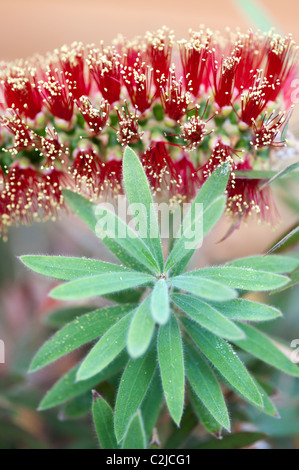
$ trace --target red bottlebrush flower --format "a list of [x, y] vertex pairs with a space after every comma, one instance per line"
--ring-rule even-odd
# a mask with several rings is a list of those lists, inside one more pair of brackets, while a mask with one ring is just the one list
[[90, 145], [89, 147], [76, 150], [73, 157], [73, 162], [70, 171], [74, 179], [77, 188], [80, 192], [82, 191], [87, 193], [91, 198], [96, 196], [99, 192], [99, 187], [101, 183], [101, 177], [104, 170], [105, 164], [100, 159], [93, 148]]
[[119, 143], [123, 146], [125, 145], [137, 143], [141, 138], [143, 134], [139, 129], [138, 119], [136, 113], [130, 113], [126, 103], [122, 110], [122, 114], [117, 108], [116, 110], [118, 117], [119, 122], [119, 126], [117, 132], [117, 139]]
[[14, 135], [14, 146], [4, 150], [9, 152], [14, 155], [18, 154], [21, 150], [25, 150], [32, 149], [32, 147], [35, 147], [36, 139], [36, 135], [25, 123], [22, 119], [18, 111], [14, 110], [11, 110], [11, 117], [0, 116], [0, 124]]
[[151, 187], [154, 194], [159, 194], [164, 191], [168, 191], [171, 195], [175, 194], [176, 190], [180, 185], [181, 181], [176, 167], [167, 150], [165, 142], [160, 141], [156, 142], [153, 142], [148, 150], [141, 156], [141, 160]]
[[42, 100], [34, 79], [35, 75], [34, 69], [30, 68], [27, 69], [15, 66], [10, 69], [6, 70], [1, 81], [2, 86], [7, 107], [17, 110], [22, 116], [33, 120], [42, 109]]
[[182, 77], [178, 80], [176, 80], [175, 73], [175, 69], [173, 68], [169, 70], [169, 74], [168, 79], [162, 78], [160, 81], [160, 97], [163, 108], [168, 117], [176, 121], [178, 121], [186, 114], [187, 108], [191, 101], [190, 93], [184, 90]]
[[233, 154], [237, 155], [235, 151], [228, 145], [226, 145], [219, 139], [216, 145], [213, 150], [212, 154], [207, 162], [204, 166], [200, 168], [200, 178], [202, 182], [211, 176], [212, 172], [222, 164], [227, 162], [233, 169], [234, 161], [232, 156]]
[[[227, 189], [227, 193], [228, 197], [227, 202], [227, 212], [234, 217], [242, 218], [246, 218], [254, 213], [265, 220], [271, 221], [274, 212], [277, 213], [273, 200], [270, 188], [268, 187], [261, 189], [262, 180], [258, 179], [251, 179], [244, 177], [231, 177]], [[248, 154], [244, 161], [235, 165], [235, 171], [249, 171], [253, 169], [248, 156]]]
[[89, 70], [86, 70], [85, 55], [85, 49], [82, 43], [75, 42], [69, 47], [65, 45], [61, 48], [57, 53], [59, 60], [60, 65], [66, 77], [71, 77], [72, 83], [72, 87], [71, 92], [75, 99], [79, 100], [81, 96], [89, 94], [91, 87], [91, 78], [89, 74]]
[[146, 36], [147, 43], [147, 54], [149, 58], [150, 63], [153, 68], [153, 76], [154, 82], [157, 88], [159, 88], [159, 83], [162, 77], [167, 77], [169, 72], [174, 37], [173, 32], [164, 27], [164, 28], [158, 30], [157, 32], [153, 33], [148, 32]]
[[213, 131], [208, 132], [207, 125], [208, 122], [215, 117], [215, 115], [211, 117], [208, 121], [203, 121], [204, 116], [206, 112], [208, 105], [208, 101], [201, 117], [199, 117], [199, 108], [196, 109], [196, 114], [188, 119], [187, 122], [181, 125], [181, 136], [186, 142], [185, 148], [189, 150], [195, 150], [203, 141], [206, 136], [211, 134]]
[[188, 91], [196, 97], [200, 95], [201, 86], [208, 87], [209, 85], [209, 76], [210, 68], [209, 57], [210, 53], [209, 51], [212, 33], [208, 31], [205, 33], [202, 31], [198, 32], [191, 31], [191, 37], [189, 41], [184, 40], [179, 42], [181, 60], [183, 69], [185, 86]]
[[235, 56], [240, 58], [239, 64], [235, 71], [235, 85], [238, 91], [242, 92], [247, 89], [252, 85], [252, 76], [256, 74], [261, 67], [263, 61], [267, 53], [268, 41], [261, 35], [250, 30], [247, 34], [237, 33], [237, 40], [235, 46]]
[[106, 198], [110, 194], [113, 196], [115, 196], [122, 193], [122, 161], [113, 158], [108, 161], [104, 163], [103, 170], [101, 175], [101, 182], [99, 188], [99, 193], [106, 193]]
[[36, 148], [40, 149], [40, 154], [46, 158], [46, 164], [43, 166], [53, 166], [53, 164], [58, 162], [62, 164], [65, 163], [64, 159], [69, 157], [69, 150], [61, 141], [57, 133], [54, 128], [46, 127], [46, 137], [41, 137], [36, 135]]
[[214, 88], [214, 96], [215, 102], [221, 109], [227, 107], [231, 106], [234, 97], [235, 89], [235, 83], [236, 71], [240, 62], [240, 57], [235, 57], [235, 51], [233, 51], [232, 55], [226, 58], [222, 58], [220, 65], [215, 58], [215, 54], [213, 54], [212, 65], [213, 70]]
[[62, 192], [62, 189], [67, 188], [71, 188], [72, 186], [69, 176], [66, 172], [53, 167], [42, 174], [41, 178], [40, 189], [39, 205], [45, 219], [50, 218], [53, 220], [56, 220], [59, 211], [64, 205], [64, 200]]
[[179, 183], [176, 190], [178, 195], [180, 195], [188, 201], [192, 200], [195, 196], [200, 185], [200, 181], [198, 175], [198, 173], [190, 159], [186, 153], [183, 153], [182, 157], [177, 161], [175, 163], [175, 167], [179, 176]]
[[260, 72], [255, 75], [253, 79], [254, 81], [253, 86], [250, 87], [248, 92], [244, 92], [241, 97], [241, 120], [250, 127], [253, 126], [256, 120], [266, 107], [268, 103], [267, 90], [269, 86], [269, 83], [267, 79], [263, 79]]
[[81, 113], [89, 129], [90, 133], [94, 136], [101, 134], [108, 120], [109, 116], [110, 105], [109, 105], [108, 101], [103, 99], [100, 104], [98, 108], [94, 107], [86, 96], [81, 96], [79, 100], [76, 102], [77, 106]]
[[56, 68], [52, 71], [49, 67], [46, 72], [47, 80], [40, 80], [38, 83], [39, 90], [45, 103], [52, 115], [67, 122], [70, 122], [73, 116], [74, 100], [72, 92], [73, 87], [74, 87], [71, 76]]
[[110, 105], [119, 100], [121, 88], [121, 67], [120, 56], [114, 48], [108, 48], [101, 51], [94, 49], [91, 50], [88, 57], [88, 62], [91, 73], [104, 99], [108, 101]]
[[287, 114], [283, 112], [276, 115], [272, 114], [268, 117], [265, 115], [262, 121], [258, 125], [254, 124], [254, 137], [251, 143], [255, 148], [257, 150], [266, 147], [278, 148], [286, 146], [285, 142], [274, 140], [277, 138], [278, 134], [287, 123], [290, 113]]
[[152, 88], [152, 70], [149, 65], [142, 61], [139, 53], [133, 66], [124, 66], [122, 73], [123, 79], [126, 87], [133, 106], [137, 110], [142, 114], [146, 112], [150, 107], [153, 100], [153, 95], [151, 94]]

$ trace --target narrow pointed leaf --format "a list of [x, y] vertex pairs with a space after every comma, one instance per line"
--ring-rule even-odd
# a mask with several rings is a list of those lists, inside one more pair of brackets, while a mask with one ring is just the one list
[[91, 350], [82, 363], [78, 371], [77, 376], [77, 381], [86, 380], [102, 371], [107, 365], [111, 363], [114, 359], [126, 346], [127, 333], [133, 314], [133, 312], [124, 317], [106, 332]]
[[182, 322], [188, 333], [195, 343], [203, 353], [214, 366], [227, 380], [231, 384], [252, 402], [260, 406], [263, 404], [261, 396], [257, 388], [247, 370], [228, 343], [224, 340], [214, 335], [188, 319], [182, 319]]
[[98, 296], [102, 296], [110, 293], [119, 292], [134, 287], [136, 287], [147, 284], [155, 279], [153, 276], [146, 274], [134, 272], [125, 272], [123, 273], [116, 272], [112, 273], [108, 273], [79, 279], [65, 283], [55, 288], [50, 292], [49, 296], [56, 299], [63, 300], [69, 300], [84, 299]]
[[236, 320], [258, 322], [262, 322], [272, 320], [282, 316], [281, 312], [277, 309], [271, 306], [263, 304], [258, 302], [254, 302], [246, 299], [234, 299], [228, 302], [216, 303], [211, 303], [212, 307], [213, 306], [226, 317], [232, 320]]
[[98, 438], [102, 449], [119, 449], [114, 433], [114, 419], [113, 412], [111, 408], [107, 402], [100, 396], [95, 394], [92, 406], [92, 411], [93, 419]]
[[72, 370], [68, 372], [60, 379], [53, 386], [47, 393], [42, 400], [38, 408], [40, 411], [50, 409], [66, 402], [72, 398], [79, 396], [85, 392], [89, 391], [100, 383], [108, 379], [117, 373], [123, 368], [127, 361], [127, 354], [121, 354], [105, 369], [98, 374], [85, 381], [77, 382], [76, 377], [80, 365], [75, 366]]
[[237, 346], [261, 360], [286, 373], [293, 376], [299, 377], [299, 367], [293, 363], [278, 348], [268, 337], [256, 329], [246, 324], [240, 324], [240, 328], [245, 332], [246, 339], [234, 342]]
[[157, 421], [162, 404], [163, 400], [163, 393], [160, 376], [157, 371], [156, 371], [149, 388], [147, 393], [141, 405], [141, 412], [143, 417], [144, 423], [145, 432], [147, 441], [151, 438], [152, 433]]
[[190, 395], [191, 403], [195, 413], [203, 427], [211, 434], [215, 436], [216, 438], [221, 439], [221, 434], [222, 426], [215, 419], [204, 405], [202, 402], [191, 388]]
[[[75, 214], [77, 214], [87, 225], [91, 230], [95, 233], [98, 221], [98, 217], [96, 214], [97, 210], [97, 205], [92, 203], [88, 200], [82, 196], [69, 190], [63, 190], [63, 194], [65, 199]], [[118, 244], [116, 240], [106, 237], [101, 240], [107, 248], [125, 265], [129, 267], [138, 271], [144, 271], [144, 265], [138, 262], [134, 255], [132, 256]]]
[[130, 422], [123, 441], [122, 446], [123, 449], [146, 449], [146, 438], [143, 420], [139, 410], [133, 417]]
[[118, 443], [122, 440], [125, 434], [131, 419], [139, 408], [148, 390], [156, 368], [156, 359], [153, 350], [149, 350], [145, 355], [140, 358], [135, 360], [131, 359], [128, 364], [122, 376], [116, 399], [115, 410], [115, 433]]
[[160, 279], [156, 284], [152, 292], [151, 299], [151, 311], [152, 317], [156, 323], [162, 325], [166, 324], [169, 318], [170, 312], [169, 302], [168, 285], [164, 279]]
[[167, 260], [165, 267], [165, 271], [168, 272], [172, 267], [183, 259], [186, 255], [195, 253], [193, 252], [202, 245], [203, 239], [216, 224], [224, 213], [226, 202], [225, 196], [220, 196], [205, 209], [200, 208], [200, 206], [193, 205], [190, 209], [192, 215], [187, 215], [183, 222], [181, 230], [182, 230], [182, 234], [175, 244]]
[[299, 267], [299, 259], [289, 257], [285, 256], [273, 255], [267, 256], [255, 256], [236, 260], [232, 262], [228, 263], [228, 266], [240, 267], [247, 268], [280, 274], [288, 273], [293, 271]]
[[71, 322], [84, 314], [97, 310], [97, 306], [91, 305], [84, 306], [74, 306], [58, 309], [53, 311], [44, 318], [43, 321], [46, 325], [55, 328], [60, 328]]
[[[96, 210], [99, 221], [96, 228], [96, 234], [103, 242], [107, 237], [115, 241], [122, 249], [149, 269], [155, 272], [159, 272], [159, 267], [154, 257], [145, 242], [139, 237], [137, 233], [113, 212], [108, 210], [105, 206], [98, 205]], [[104, 223], [100, 223], [101, 217], [103, 217]]]
[[273, 247], [269, 250], [268, 254], [270, 254], [275, 251], [282, 248], [283, 246], [284, 245], [292, 239], [293, 239], [293, 237], [297, 239], [297, 238], [299, 234], [299, 226], [298, 226], [294, 229], [284, 237]]
[[285, 276], [284, 276], [263, 271], [246, 268], [225, 266], [221, 267], [209, 268], [202, 269], [188, 273], [188, 275], [200, 278], [208, 279], [222, 283], [232, 288], [251, 291], [267, 291], [279, 288], [287, 284], [289, 279]]
[[59, 331], [44, 344], [32, 360], [29, 371], [33, 372], [42, 368], [83, 345], [101, 336], [124, 316], [133, 310], [134, 306], [117, 306], [115, 307], [109, 307], [91, 312], [79, 317]]
[[225, 301], [230, 300], [236, 297], [237, 295], [236, 291], [227, 286], [216, 281], [197, 276], [190, 275], [189, 273], [169, 279], [168, 283], [172, 286], [183, 290], [187, 292], [195, 295], [204, 299], [216, 301]]
[[[128, 199], [130, 205], [135, 204], [142, 204], [145, 209], [144, 213], [139, 213], [138, 217], [140, 224], [139, 229], [146, 227], [147, 236], [144, 238], [145, 242], [149, 247], [157, 262], [162, 273], [163, 270], [164, 262], [158, 224], [157, 215], [153, 203], [153, 201], [148, 182], [142, 165], [138, 157], [130, 147], [126, 147], [123, 158], [123, 170], [124, 184]], [[145, 217], [141, 221], [141, 216]]]
[[180, 330], [176, 319], [173, 315], [166, 325], [160, 327], [158, 337], [158, 356], [163, 388], [167, 405], [170, 413], [174, 421], [179, 425], [182, 416], [184, 403], [184, 366], [182, 340]]
[[149, 295], [140, 305], [136, 310], [132, 319], [129, 330], [128, 337], [127, 345], [129, 354], [133, 358], [137, 358], [141, 356], [145, 353], [148, 348], [152, 338], [154, 330], [155, 324], [151, 314], [150, 304], [151, 300]]
[[21, 260], [27, 267], [40, 274], [58, 279], [67, 281], [99, 274], [115, 272], [131, 272], [128, 268], [105, 262], [93, 259], [77, 258], [58, 256], [35, 256], [27, 255], [20, 258]]
[[175, 294], [170, 297], [189, 317], [202, 326], [218, 336], [225, 338], [229, 340], [236, 339], [240, 339], [244, 338], [244, 333], [231, 321], [219, 312], [217, 309], [197, 298], [186, 295], [179, 294]]
[[210, 367], [202, 357], [191, 348], [186, 346], [186, 371], [188, 380], [195, 393], [207, 409], [220, 425], [230, 431], [230, 423], [227, 409], [221, 389]]

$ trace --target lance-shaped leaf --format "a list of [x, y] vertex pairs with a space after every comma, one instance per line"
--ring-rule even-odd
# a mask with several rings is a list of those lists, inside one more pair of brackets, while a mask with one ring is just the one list
[[74, 306], [63, 308], [58, 309], [53, 311], [44, 318], [43, 321], [46, 325], [55, 328], [60, 328], [71, 322], [80, 316], [87, 313], [92, 312], [98, 309], [98, 307], [94, 305], [84, 305], [82, 306]]
[[129, 361], [121, 379], [117, 395], [115, 407], [115, 433], [118, 443], [122, 440], [132, 417], [139, 408], [148, 390], [156, 368], [156, 360], [154, 350], [149, 350], [145, 355], [138, 359]]
[[87, 380], [78, 382], [76, 380], [76, 376], [80, 365], [75, 366], [72, 370], [68, 372], [60, 379], [53, 386], [47, 393], [41, 402], [38, 409], [41, 411], [53, 408], [64, 403], [73, 398], [81, 395], [88, 391], [89, 391], [100, 383], [108, 379], [120, 371], [125, 365], [127, 361], [127, 355], [123, 353], [118, 357], [107, 367], [103, 371]]
[[156, 323], [161, 325], [166, 324], [169, 318], [170, 313], [169, 300], [168, 287], [167, 283], [164, 279], [160, 279], [155, 285], [151, 297], [151, 303], [150, 305], [152, 317]]
[[112, 409], [109, 405], [101, 396], [94, 392], [94, 397], [92, 406], [92, 410], [93, 420], [100, 444], [103, 449], [118, 449], [119, 447], [116, 440], [114, 432], [114, 417]]
[[138, 410], [131, 420], [123, 440], [122, 447], [124, 449], [146, 449], [146, 438], [143, 419], [140, 411]]
[[235, 260], [227, 264], [229, 266], [240, 267], [269, 272], [280, 274], [288, 273], [293, 271], [299, 267], [299, 259], [289, 257], [285, 256], [273, 255], [267, 256], [254, 256], [246, 258]]
[[129, 354], [133, 358], [137, 358], [141, 356], [145, 353], [148, 348], [152, 338], [154, 330], [155, 324], [151, 314], [151, 310], [150, 306], [151, 300], [149, 295], [139, 306], [136, 310], [133, 317], [129, 328], [127, 346]]
[[208, 300], [219, 301], [225, 301], [230, 300], [236, 297], [237, 295], [236, 291], [225, 285], [216, 281], [197, 276], [190, 275], [189, 272], [185, 274], [169, 279], [168, 283], [172, 286], [183, 290], [187, 292]]
[[141, 405], [141, 412], [143, 417], [145, 430], [147, 441], [151, 438], [152, 433], [157, 421], [162, 404], [163, 400], [163, 393], [160, 376], [156, 371], [149, 388], [147, 393]]
[[152, 253], [144, 241], [140, 238], [136, 232], [113, 212], [109, 210], [104, 206], [99, 205], [96, 210], [98, 221], [96, 228], [96, 233], [99, 238], [104, 241], [107, 237], [114, 240], [121, 248], [131, 256], [137, 259], [141, 263], [149, 269], [155, 272], [159, 272], [159, 267]]
[[185, 317], [182, 322], [188, 333], [198, 347], [219, 372], [223, 375], [232, 386], [239, 390], [241, 394], [245, 396], [253, 403], [259, 406], [263, 405], [261, 396], [257, 388], [247, 370], [228, 343], [224, 340], [214, 335]]
[[227, 409], [221, 389], [210, 367], [205, 360], [201, 357], [199, 352], [193, 351], [195, 350], [186, 344], [185, 348], [186, 354], [185, 361], [186, 359], [186, 371], [188, 380], [192, 388], [204, 405], [219, 424], [228, 430], [230, 430], [230, 423]]
[[141, 163], [138, 157], [130, 147], [126, 147], [123, 158], [123, 172], [124, 184], [129, 203], [133, 210], [135, 204], [141, 205], [145, 209], [138, 212], [139, 231], [146, 228], [146, 237], [144, 237], [145, 242], [149, 247], [157, 262], [162, 273], [163, 272], [164, 262], [157, 217], [147, 178]]
[[[78, 194], [68, 190], [63, 190], [63, 194], [65, 199], [75, 214], [77, 214], [87, 225], [95, 233], [98, 221], [98, 217], [96, 214], [98, 205], [92, 203], [88, 200], [82, 196]], [[106, 236], [102, 241], [105, 245], [122, 263], [130, 268], [140, 271], [144, 271], [144, 265], [138, 262], [135, 256], [132, 256], [118, 244], [116, 240], [113, 239]]]
[[189, 215], [186, 215], [181, 228], [181, 233], [180, 237], [175, 244], [167, 260], [165, 267], [165, 272], [169, 271], [172, 267], [183, 259], [191, 250], [191, 254], [202, 245], [203, 239], [208, 232], [215, 226], [223, 214], [226, 203], [226, 198], [223, 196], [219, 196], [213, 203], [204, 210], [202, 205], [194, 204], [191, 206]]
[[182, 417], [184, 402], [184, 366], [182, 340], [179, 326], [175, 317], [173, 315], [166, 325], [160, 327], [158, 337], [158, 356], [163, 388], [167, 405], [170, 413], [174, 421], [179, 425]]
[[299, 235], [299, 226], [298, 226], [292, 230], [285, 236], [279, 241], [275, 244], [275, 246], [271, 248], [268, 253], [269, 254], [279, 249], [282, 250], [282, 246], [283, 247], [290, 243], [291, 240], [297, 242]]
[[234, 299], [228, 302], [216, 303], [209, 303], [213, 306], [226, 317], [232, 320], [250, 321], [257, 322], [262, 322], [272, 320], [282, 316], [281, 312], [277, 309], [271, 306], [256, 302], [251, 301], [246, 299]]
[[[217, 168], [207, 180], [202, 187], [194, 200], [190, 209], [190, 214], [196, 214], [196, 204], [202, 204], [203, 208], [203, 238], [210, 231], [217, 222], [221, 214], [217, 217], [218, 209], [220, 212], [220, 207], [222, 203], [219, 197], [223, 195], [227, 185], [230, 172], [230, 166], [227, 164], [223, 164]], [[171, 252], [167, 261], [167, 267], [175, 263], [171, 272], [173, 276], [177, 275], [183, 272], [194, 252], [194, 250], [185, 250], [184, 245], [182, 253], [177, 247], [179, 243], [182, 245], [179, 238], [171, 251]], [[189, 216], [183, 220], [183, 227], [189, 226]], [[180, 232], [184, 233], [184, 227]]]
[[77, 381], [86, 380], [102, 371], [107, 365], [111, 363], [114, 359], [126, 346], [127, 333], [133, 314], [133, 312], [124, 317], [106, 332], [91, 350], [82, 363], [78, 371], [77, 376]]
[[68, 282], [55, 288], [50, 292], [49, 296], [56, 299], [65, 300], [69, 300], [84, 299], [108, 294], [125, 290], [134, 287], [145, 285], [155, 280], [153, 276], [146, 274], [135, 272], [122, 272], [124, 273], [115, 272], [113, 273], [109, 273], [87, 277]]
[[132, 271], [125, 267], [93, 259], [77, 258], [58, 256], [37, 256], [27, 255], [20, 258], [23, 263], [32, 270], [40, 274], [62, 280], [72, 280], [85, 277], [89, 277], [94, 275], [115, 272], [130, 272]]
[[229, 340], [236, 339], [240, 339], [244, 338], [244, 334], [241, 329], [217, 310], [216, 307], [213, 307], [197, 298], [186, 295], [178, 294], [173, 294], [171, 298], [190, 318], [218, 336], [225, 338]]
[[208, 432], [214, 436], [219, 439], [221, 438], [221, 434], [222, 426], [215, 419], [204, 405], [202, 402], [191, 388], [190, 391], [190, 398], [193, 409], [200, 422]]
[[79, 317], [67, 325], [59, 331], [43, 345], [33, 359], [30, 366], [30, 373], [42, 368], [79, 347], [97, 338], [102, 335], [125, 315], [133, 310], [134, 306], [117, 306], [115, 307], [109, 307], [91, 312]]
[[240, 328], [245, 332], [246, 339], [238, 341], [234, 341], [235, 344], [252, 355], [278, 369], [290, 375], [299, 377], [299, 367], [289, 360], [286, 355], [282, 353], [274, 343], [265, 335], [251, 326], [243, 324], [240, 324]]
[[202, 269], [188, 273], [189, 276], [202, 279], [202, 278], [216, 281], [232, 288], [251, 291], [267, 291], [279, 288], [287, 284], [289, 279], [285, 276], [280, 275], [253, 269], [227, 266], [221, 266], [223, 267], [208, 268]]

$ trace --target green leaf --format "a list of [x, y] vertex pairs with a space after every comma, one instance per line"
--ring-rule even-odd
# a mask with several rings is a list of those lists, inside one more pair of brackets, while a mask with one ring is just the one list
[[[68, 190], [63, 190], [63, 194], [65, 199], [75, 214], [77, 214], [88, 226], [95, 234], [98, 218], [96, 215], [97, 205], [92, 203], [82, 196], [78, 194]], [[127, 251], [122, 248], [116, 241], [109, 237], [105, 237], [102, 241], [105, 245], [122, 263], [130, 268], [137, 270], [142, 271], [144, 270], [144, 266], [137, 261], [135, 257], [129, 255]]]
[[168, 287], [167, 283], [164, 279], [160, 279], [155, 285], [151, 295], [151, 306], [150, 304], [152, 317], [156, 323], [162, 325], [166, 324], [169, 318], [170, 313], [169, 302]]
[[147, 441], [149, 441], [158, 418], [162, 403], [163, 399], [163, 392], [161, 384], [161, 380], [159, 374], [156, 372], [149, 387], [148, 392], [142, 402], [141, 407], [141, 412], [143, 417], [145, 430]]
[[149, 346], [154, 332], [155, 323], [151, 315], [151, 311], [150, 307], [151, 299], [149, 295], [139, 306], [136, 310], [133, 317], [129, 328], [127, 345], [129, 354], [133, 358], [137, 358], [141, 356], [145, 353]]
[[66, 404], [62, 415], [64, 419], [77, 419], [82, 417], [85, 416], [90, 413], [91, 406], [90, 391], [87, 392], [74, 398]]
[[42, 368], [83, 345], [97, 338], [102, 335], [112, 326], [116, 323], [126, 314], [133, 310], [134, 306], [117, 306], [105, 308], [91, 312], [79, 317], [59, 331], [50, 339], [44, 344], [32, 360], [29, 371], [33, 372]]
[[58, 328], [62, 327], [84, 314], [90, 312], [94, 311], [98, 308], [93, 305], [87, 305], [85, 306], [75, 306], [58, 309], [53, 311], [45, 317], [43, 321], [46, 325], [51, 327]]
[[215, 449], [213, 450], [222, 449], [240, 449], [251, 446], [257, 442], [266, 439], [267, 435], [262, 433], [256, 432], [238, 432], [226, 436], [222, 439], [217, 441], [214, 439], [204, 442], [197, 446], [196, 449]]
[[202, 357], [201, 357], [199, 352], [195, 352], [193, 349], [186, 345], [185, 344], [186, 358], [185, 356], [187, 378], [192, 388], [209, 412], [220, 425], [230, 431], [230, 423], [227, 409], [221, 389], [210, 367]]
[[89, 277], [98, 274], [121, 272], [131, 272], [128, 268], [105, 262], [93, 259], [77, 258], [58, 256], [34, 256], [28, 255], [20, 257], [21, 260], [27, 267], [40, 274], [58, 279], [67, 281], [85, 277]]
[[261, 360], [286, 373], [293, 376], [299, 377], [299, 367], [290, 361], [267, 336], [250, 326], [244, 324], [240, 324], [240, 328], [245, 332], [246, 339], [239, 341], [233, 341], [237, 346]]
[[202, 425], [207, 431], [209, 433], [213, 435], [220, 440], [222, 427], [215, 419], [207, 409], [192, 389], [190, 389], [190, 397], [191, 403], [195, 413], [199, 420]]
[[235, 339], [240, 339], [244, 338], [243, 332], [231, 321], [224, 316], [215, 308], [197, 298], [186, 295], [178, 294], [173, 294], [171, 297], [174, 302], [192, 319], [199, 324], [216, 335], [230, 340]]
[[281, 312], [277, 309], [271, 306], [252, 301], [245, 299], [234, 299], [228, 302], [216, 303], [211, 303], [216, 309], [229, 319], [234, 320], [261, 322], [272, 320], [282, 316]]
[[76, 379], [77, 372], [80, 366], [79, 364], [71, 370], [55, 383], [53, 387], [49, 390], [39, 405], [39, 410], [41, 411], [55, 407], [64, 403], [71, 399], [89, 391], [100, 383], [108, 379], [121, 370], [127, 361], [127, 355], [122, 354], [112, 362], [109, 367], [108, 367], [98, 374], [85, 381], [77, 382]]
[[139, 409], [132, 418], [130, 422], [123, 441], [122, 448], [125, 449], [146, 449], [146, 437], [145, 433], [143, 420]]
[[156, 368], [156, 360], [154, 352], [150, 349], [145, 355], [140, 358], [135, 360], [131, 359], [128, 364], [122, 376], [116, 399], [115, 412], [115, 433], [118, 443], [122, 440], [131, 419], [140, 406], [148, 390]]
[[[203, 237], [208, 233], [217, 222], [217, 213], [222, 203], [220, 203], [219, 197], [223, 195], [227, 185], [230, 172], [230, 168], [228, 164], [223, 164], [216, 169], [204, 184], [198, 193], [192, 204], [191, 214], [196, 213], [194, 209], [195, 204], [203, 204]], [[195, 250], [183, 250], [183, 257], [180, 262], [174, 255], [173, 251], [175, 250], [177, 256], [181, 256], [181, 254], [176, 246], [181, 240], [178, 240], [168, 258], [167, 265], [173, 262], [177, 263], [173, 267], [171, 274], [174, 276], [181, 274], [191, 258]], [[188, 218], [187, 216], [186, 222], [187, 224]]]
[[278, 418], [279, 416], [277, 409], [262, 386], [261, 385], [256, 379], [255, 383], [261, 395], [263, 402], [263, 407], [261, 411], [265, 414]]
[[198, 276], [194, 276], [188, 273], [169, 279], [168, 283], [172, 286], [183, 290], [187, 292], [208, 300], [219, 301], [225, 301], [230, 300], [236, 297], [237, 295], [236, 291], [220, 283], [213, 280], [202, 278]]
[[259, 406], [263, 404], [261, 396], [250, 375], [229, 344], [225, 341], [197, 325], [187, 318], [183, 318], [182, 322], [188, 333], [195, 343], [203, 353], [214, 366], [227, 380], [231, 384], [237, 389], [253, 403]]
[[56, 299], [63, 300], [71, 300], [84, 299], [97, 296], [101, 296], [112, 293], [147, 284], [155, 280], [153, 276], [146, 274], [134, 272], [125, 272], [123, 273], [116, 272], [112, 273], [107, 273], [90, 277], [86, 277], [65, 283], [55, 288], [50, 292], [49, 296]]
[[134, 312], [132, 312], [121, 319], [105, 333], [92, 349], [83, 361], [78, 371], [77, 376], [77, 381], [86, 380], [102, 371], [107, 365], [111, 363], [118, 354], [125, 348], [127, 339], [127, 332]]
[[93, 419], [96, 430], [100, 444], [103, 449], [119, 449], [114, 433], [114, 418], [112, 409], [109, 405], [101, 396], [94, 392], [94, 398], [92, 406], [92, 411]]
[[226, 266], [210, 268], [202, 269], [188, 273], [189, 276], [193, 276], [195, 278], [205, 279], [222, 283], [229, 287], [239, 289], [251, 291], [267, 291], [279, 288], [287, 284], [288, 278], [285, 276], [262, 271], [258, 271], [253, 269], [242, 268]]
[[261, 191], [274, 182], [278, 179], [287, 175], [293, 172], [299, 168], [299, 161], [288, 166], [277, 173], [269, 180], [262, 185], [260, 189]]
[[170, 413], [174, 421], [179, 425], [182, 417], [184, 404], [184, 366], [182, 340], [179, 326], [175, 317], [173, 315], [166, 325], [160, 327], [158, 337], [158, 356], [163, 388], [167, 405]]
[[294, 229], [275, 245], [268, 253], [269, 254], [279, 249], [291, 239], [294, 237], [297, 239], [299, 232], [299, 226]]
[[282, 288], [272, 292], [271, 295], [274, 294], [285, 291], [286, 290], [299, 284], [299, 271], [296, 271], [290, 275], [290, 282], [285, 286]]
[[[159, 268], [157, 263], [146, 243], [140, 238], [136, 232], [127, 225], [123, 220], [116, 216], [114, 212], [110, 211], [104, 206], [99, 205], [96, 210], [99, 220], [96, 229], [97, 236], [103, 241], [107, 238], [113, 239], [123, 250], [136, 259], [150, 270], [155, 272], [159, 272]], [[100, 218], [103, 217], [104, 223], [100, 223]]]
[[299, 267], [299, 259], [291, 258], [292, 257], [273, 255], [267, 256], [254, 256], [246, 258], [236, 260], [227, 264], [229, 266], [245, 268], [264, 271], [269, 272], [280, 274], [288, 273], [293, 271]]
[[144, 239], [158, 263], [161, 272], [163, 272], [164, 262], [158, 224], [157, 215], [154, 206], [152, 197], [147, 179], [141, 163], [138, 157], [130, 147], [126, 147], [123, 158], [123, 175], [125, 188], [130, 206], [134, 204], [142, 204], [145, 209], [145, 214], [142, 211], [138, 212], [139, 231], [145, 227], [147, 235]]

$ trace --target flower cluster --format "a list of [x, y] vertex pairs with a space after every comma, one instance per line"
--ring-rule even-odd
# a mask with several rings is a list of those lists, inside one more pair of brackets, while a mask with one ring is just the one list
[[298, 74], [297, 48], [291, 36], [283, 37], [276, 34], [229, 32], [224, 36], [209, 30], [190, 31], [188, 40], [175, 41], [172, 30], [162, 29], [131, 41], [119, 36], [110, 47], [83, 46], [80, 42], [65, 46], [44, 57], [39, 56], [0, 65], [0, 231], [4, 234], [10, 225], [56, 217], [59, 209], [64, 205], [62, 192], [63, 188], [70, 188], [94, 199], [113, 196], [121, 192], [121, 163], [123, 146], [131, 145], [139, 155], [153, 190], [157, 196], [179, 201], [190, 200], [216, 166], [225, 161], [231, 165], [232, 173], [227, 190], [228, 198], [227, 211], [238, 220], [254, 212], [266, 216], [270, 213], [271, 197], [268, 189], [262, 189], [260, 180], [250, 178], [250, 170], [269, 170], [275, 159], [275, 152], [285, 145], [284, 134], [291, 113], [290, 86]]

